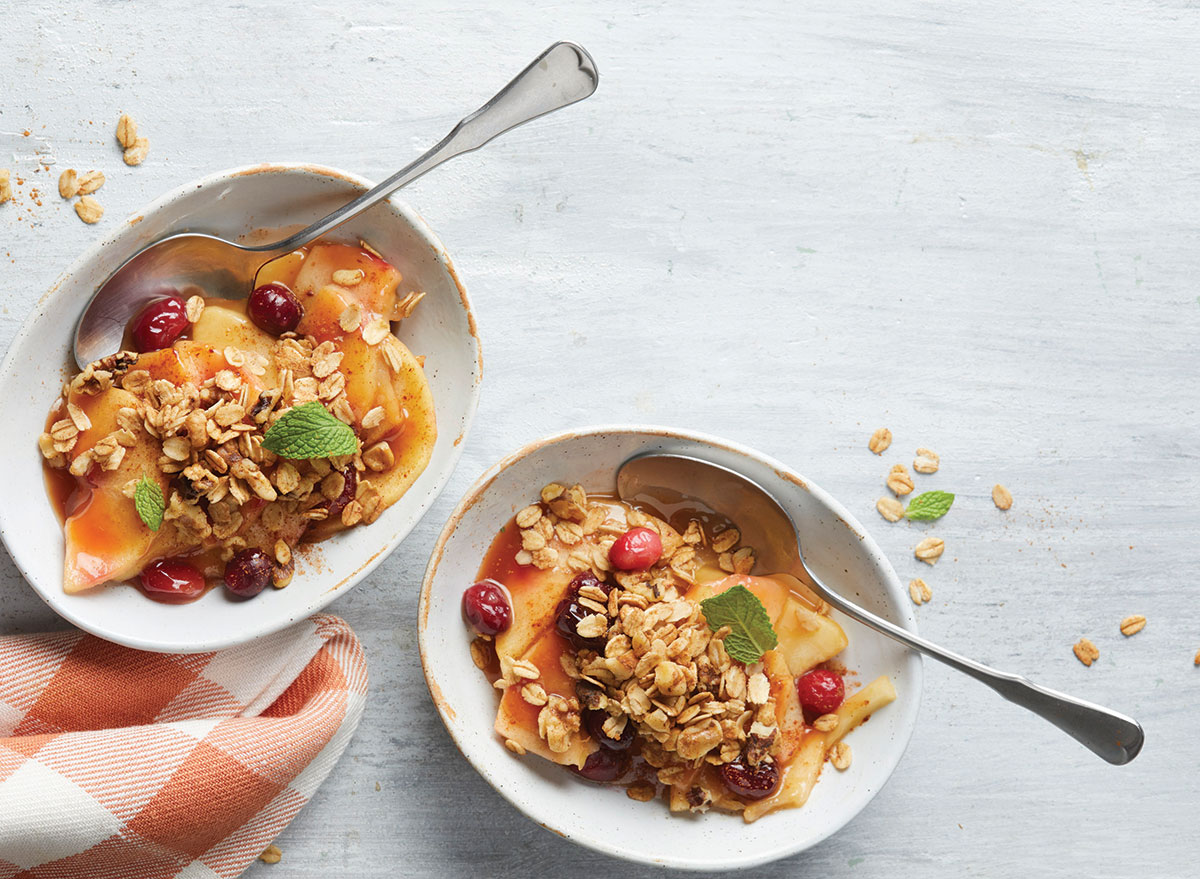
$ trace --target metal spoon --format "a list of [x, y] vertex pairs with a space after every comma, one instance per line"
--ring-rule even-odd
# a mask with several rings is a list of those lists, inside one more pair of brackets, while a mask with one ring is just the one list
[[162, 295], [163, 288], [198, 285], [211, 295], [243, 299], [253, 288], [257, 272], [267, 262], [292, 251], [333, 230], [448, 159], [476, 149], [516, 126], [591, 96], [598, 85], [598, 71], [590, 53], [572, 42], [558, 42], [551, 46], [481, 108], [461, 120], [450, 133], [426, 153], [377, 186], [299, 232], [273, 244], [246, 246], [208, 234], [182, 233], [168, 236], [144, 248], [119, 267], [97, 290], [81, 317], [74, 336], [74, 357], [80, 368], [119, 349], [127, 323], [151, 300]]
[[942, 662], [986, 684], [1002, 696], [1051, 722], [1108, 762], [1120, 765], [1135, 759], [1144, 742], [1144, 732], [1136, 720], [1100, 706], [1042, 687], [1020, 676], [996, 670], [938, 646], [855, 605], [827, 586], [806, 567], [794, 522], [769, 493], [748, 478], [711, 462], [680, 455], [652, 453], [632, 458], [621, 466], [617, 479], [618, 495], [624, 500], [643, 501], [661, 508], [686, 506], [691, 499], [736, 521], [745, 545], [754, 546], [760, 569], [798, 580], [826, 602], [849, 617], [913, 649]]

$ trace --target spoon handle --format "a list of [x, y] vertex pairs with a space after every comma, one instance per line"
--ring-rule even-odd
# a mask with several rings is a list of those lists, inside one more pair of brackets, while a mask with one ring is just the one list
[[863, 609], [826, 588], [812, 573], [807, 571], [823, 599], [847, 616], [924, 654], [940, 661], [984, 683], [1004, 698], [1044, 718], [1108, 762], [1117, 765], [1128, 763], [1136, 757], [1144, 743], [1144, 733], [1140, 725], [1131, 718], [1100, 706], [1039, 685], [1020, 676], [999, 671], [941, 647]]
[[304, 229], [278, 242], [245, 249], [266, 254], [283, 254], [302, 246], [327, 233], [388, 197], [391, 193], [411, 182], [450, 158], [477, 149], [501, 134], [536, 118], [582, 100], [594, 93], [598, 82], [597, 68], [589, 53], [575, 43], [559, 42], [552, 45], [483, 106], [460, 121], [446, 137], [417, 159], [375, 187]]

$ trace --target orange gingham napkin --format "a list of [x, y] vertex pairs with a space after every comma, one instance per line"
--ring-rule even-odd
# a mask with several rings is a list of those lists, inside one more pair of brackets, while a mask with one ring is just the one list
[[133, 651], [78, 632], [0, 638], [0, 879], [155, 879], [178, 876], [193, 879], [238, 876], [303, 807], [342, 753], [359, 721], [365, 701], [367, 674], [362, 647], [347, 623], [333, 616], [320, 615], [254, 643], [214, 653], [171, 655]]

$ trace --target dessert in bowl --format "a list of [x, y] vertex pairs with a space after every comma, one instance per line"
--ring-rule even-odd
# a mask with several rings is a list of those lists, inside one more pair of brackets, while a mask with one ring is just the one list
[[720, 501], [657, 509], [612, 498], [616, 472], [625, 460], [651, 451], [690, 455], [736, 470], [766, 486], [796, 520], [813, 572], [827, 577], [874, 611], [910, 628], [913, 620], [897, 577], [862, 530], [836, 502], [778, 462], [730, 443], [695, 434], [641, 428], [597, 428], [550, 438], [520, 451], [489, 471], [464, 499], [438, 543], [423, 586], [419, 631], [426, 674], [436, 705], [461, 751], [500, 792], [539, 823], [587, 846], [635, 860], [689, 869], [724, 869], [760, 863], [807, 848], [850, 820], [886, 781], [908, 741], [919, 700], [920, 661], [897, 645], [832, 612], [804, 589], [754, 569], [754, 548], [740, 545], [735, 523], [713, 513]]
[[[415, 213], [394, 199], [378, 205], [329, 237], [268, 267], [258, 281], [277, 295], [234, 301], [212, 299], [204, 290], [166, 291], [130, 324], [126, 353], [78, 373], [70, 363], [71, 331], [88, 295], [125, 257], [148, 241], [185, 229], [258, 237], [289, 231], [368, 187], [364, 181], [327, 168], [268, 165], [214, 175], [162, 198], [83, 256], [42, 299], [14, 341], [0, 373], [8, 391], [2, 403], [4, 438], [20, 461], [32, 450], [51, 473], [47, 484], [39, 467], [21, 466], [5, 484], [0, 532], [19, 568], [42, 598], [70, 621], [102, 637], [144, 649], [185, 652], [216, 649], [276, 630], [326, 605], [361, 579], [405, 536], [445, 484], [475, 410], [480, 376], [479, 344], [467, 299], [441, 244]], [[343, 446], [296, 451], [280, 445], [290, 413], [318, 416], [317, 430], [340, 435]], [[145, 517], [138, 482], [156, 488], [162, 519]], [[192, 566], [186, 578], [175, 569], [139, 577], [162, 559]], [[242, 581], [229, 565], [247, 551]], [[149, 593], [168, 600], [196, 599], [181, 606], [149, 599]], [[228, 578], [236, 582], [231, 589], [210, 588]], [[151, 588], [117, 585], [127, 579]], [[263, 589], [251, 602], [237, 598]]]

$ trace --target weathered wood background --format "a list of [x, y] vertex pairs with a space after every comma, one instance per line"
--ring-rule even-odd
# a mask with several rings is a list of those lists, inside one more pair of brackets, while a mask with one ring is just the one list
[[[492, 791], [456, 753], [430, 705], [415, 649], [418, 580], [441, 523], [469, 483], [494, 460], [536, 435], [587, 423], [633, 421], [692, 427], [737, 439], [784, 459], [847, 503], [891, 554], [902, 578], [925, 574], [935, 599], [919, 613], [926, 634], [995, 664], [1130, 712], [1145, 722], [1149, 744], [1133, 766], [1112, 769], [1054, 730], [969, 681], [929, 663], [921, 725], [894, 779], [857, 821], [813, 851], [757, 872], [761, 876], [1196, 876], [1200, 770], [1197, 568], [1200, 516], [1197, 442], [1200, 210], [1200, 12], [1192, 2], [769, 3], [467, 4], [451, 12], [432, 2], [30, 3], [0, 0], [0, 165], [23, 177], [14, 204], [0, 206], [0, 342], [5, 344], [53, 278], [103, 229], [81, 225], [36, 158], [109, 174], [99, 197], [114, 224], [160, 193], [215, 169], [264, 160], [303, 160], [343, 167], [377, 179], [404, 164], [556, 38], [578, 39], [598, 58], [602, 87], [592, 100], [523, 129], [415, 184], [406, 196], [444, 238], [474, 299], [485, 346], [485, 390], [474, 432], [450, 488], [404, 545], [335, 610], [354, 624], [370, 652], [373, 694], [362, 726], [335, 774], [279, 840], [285, 859], [250, 876], [654, 875], [575, 847], [529, 823]], [[888, 525], [872, 510], [888, 467], [923, 444], [942, 454], [942, 471], [918, 483], [959, 493], [954, 511], [936, 528], [949, 549], [932, 571], [910, 557], [922, 526]], [[0, 632], [33, 631], [61, 626], [0, 557]], [[122, 166], [112, 130], [122, 110], [137, 117], [152, 147], [142, 168]], [[1101, 647], [1100, 661], [1085, 669], [1069, 649], [1085, 633]], [[866, 451], [867, 436], [881, 424], [896, 434], [882, 460]], [[1014, 509], [1001, 515], [987, 495], [996, 480], [1012, 488]], [[1125, 640], [1117, 622], [1131, 612], [1150, 618], [1144, 632]]]

